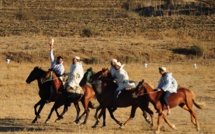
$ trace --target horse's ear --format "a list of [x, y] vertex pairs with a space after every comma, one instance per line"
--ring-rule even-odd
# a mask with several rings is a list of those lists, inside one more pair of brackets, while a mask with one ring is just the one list
[[92, 71], [92, 67], [91, 67], [86, 70], [88, 71]]
[[143, 78], [141, 82], [144, 83], [144, 79]]

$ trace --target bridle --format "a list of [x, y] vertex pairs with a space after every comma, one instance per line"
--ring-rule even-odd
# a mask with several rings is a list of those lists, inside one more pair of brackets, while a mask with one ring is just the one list
[[[142, 83], [140, 84], [142, 85], [138, 84], [138, 86], [136, 88], [136, 93], [137, 97], [139, 93], [140, 94], [142, 95], [139, 96], [150, 94], [153, 94], [158, 92], [160, 91], [156, 91], [148, 92], [146, 94], [145, 90], [146, 90], [144, 86], [144, 82]], [[141, 91], [145, 92], [143, 94], [140, 93], [143, 93]]]

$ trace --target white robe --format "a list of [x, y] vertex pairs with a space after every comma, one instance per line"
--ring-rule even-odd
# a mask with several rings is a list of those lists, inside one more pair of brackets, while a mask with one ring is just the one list
[[71, 64], [70, 68], [70, 72], [64, 74], [69, 76], [67, 82], [67, 84], [73, 88], [74, 89], [77, 87], [79, 87], [79, 84], [82, 79], [84, 75], [84, 72], [81, 62], [76, 62], [75, 64]]
[[115, 79], [118, 85], [117, 91], [121, 90], [125, 88], [128, 89], [136, 87], [135, 86], [135, 84], [133, 83], [129, 83], [129, 77], [126, 71], [121, 67], [119, 70], [117, 70], [115, 74], [116, 78], [117, 79]]
[[172, 73], [166, 73], [166, 75], [162, 76], [159, 81], [158, 87], [156, 88], [159, 88], [166, 92], [167, 91], [169, 91], [171, 93], [177, 93], [177, 91], [178, 85], [176, 80], [172, 77]]

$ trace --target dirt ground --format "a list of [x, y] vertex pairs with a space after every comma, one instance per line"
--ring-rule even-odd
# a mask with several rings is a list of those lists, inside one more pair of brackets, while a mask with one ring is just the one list
[[[59, 122], [55, 123], [56, 114], [54, 113], [48, 124], [44, 124], [53, 103], [46, 104], [41, 113], [41, 117], [36, 124], [30, 124], [35, 117], [33, 108], [34, 104], [39, 100], [37, 83], [26, 84], [25, 81], [31, 70], [38, 65], [45, 69], [49, 66], [41, 63], [29, 64], [21, 64], [12, 62], [8, 64], [4, 63], [0, 64], [3, 73], [0, 77], [0, 92], [1, 90], [0, 99], [1, 103], [0, 104], [1, 109], [0, 116], [0, 133], [15, 133], [19, 134], [24, 133], [32, 134], [55, 133], [90, 133], [94, 134], [101, 133], [137, 133], [152, 134], [156, 129], [156, 125], [152, 129], [150, 126], [144, 119], [140, 109], [137, 110], [135, 118], [123, 129], [120, 129], [118, 125], [110, 118], [109, 114], [107, 114], [107, 126], [104, 128], [100, 128], [101, 122], [97, 129], [90, 128], [95, 122], [93, 116], [96, 110], [91, 109], [88, 121], [86, 125], [76, 125], [73, 123], [75, 119], [76, 113], [74, 106], [69, 107], [69, 111], [65, 114], [64, 119]], [[178, 107], [172, 109], [172, 114], [168, 117], [171, 122], [176, 125], [177, 131], [172, 130], [163, 120], [161, 133], [165, 133], [170, 134], [174, 133], [179, 134], [211, 134], [215, 133], [214, 125], [215, 127], [215, 119], [214, 114], [215, 106], [213, 105], [215, 98], [215, 91], [214, 60], [209, 64], [198, 64], [195, 70], [192, 63], [185, 63], [165, 64], [168, 70], [173, 73], [173, 75], [177, 80], [180, 86], [188, 87], [195, 92], [198, 102], [206, 102], [205, 110], [195, 109], [201, 127], [201, 131], [197, 132], [196, 128], [191, 122], [189, 113]], [[160, 77], [157, 71], [157, 67], [161, 64], [149, 63], [148, 68], [144, 68], [142, 64], [128, 64], [124, 67], [128, 72], [130, 79], [139, 80], [144, 79], [154, 85], [156, 85], [159, 78]], [[128, 119], [130, 112], [130, 107], [125, 108], [120, 108], [114, 113], [116, 118], [123, 122]], [[85, 71], [89, 66], [93, 67], [94, 71], [98, 71], [103, 67], [109, 67], [109, 65], [96, 65], [98, 64], [88, 65], [84, 64]], [[157, 115], [152, 105], [150, 103], [150, 108], [155, 112], [155, 124], [157, 120]], [[83, 109], [81, 105], [81, 113]], [[61, 109], [58, 111], [62, 111], [62, 107]], [[83, 122], [82, 118], [81, 122]]]

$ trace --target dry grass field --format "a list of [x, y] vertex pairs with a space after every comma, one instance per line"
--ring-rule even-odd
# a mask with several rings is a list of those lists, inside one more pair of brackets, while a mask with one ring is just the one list
[[[0, 132], [5, 133], [15, 133], [19, 134], [24, 133], [40, 133], [38, 134], [47, 133], [90, 133], [94, 134], [101, 133], [116, 133], [114, 134], [123, 133], [142, 133], [149, 134], [154, 133], [155, 128], [152, 128], [147, 124], [142, 116], [140, 109], [137, 110], [136, 116], [126, 128], [122, 129], [107, 115], [107, 127], [103, 128], [97, 128], [95, 129], [91, 128], [95, 121], [93, 117], [95, 110], [91, 109], [90, 114], [87, 124], [83, 126], [75, 125], [73, 122], [75, 118], [75, 109], [73, 105], [69, 108], [69, 110], [65, 115], [62, 121], [55, 123], [56, 115], [54, 114], [48, 124], [43, 124], [48, 114], [53, 103], [49, 104], [46, 104], [41, 114], [41, 117], [36, 124], [30, 124], [34, 117], [33, 105], [39, 100], [37, 83], [35, 81], [29, 85], [25, 83], [25, 80], [32, 69], [36, 66], [40, 66], [45, 69], [49, 69], [49, 61], [42, 63], [19, 63], [11, 62], [9, 65], [3, 62], [0, 64], [2, 72], [0, 84], [1, 95], [0, 99], [1, 101], [0, 105], [1, 109], [0, 126]], [[214, 117], [214, 109], [215, 111], [214, 100], [215, 90], [214, 61], [210, 61], [211, 64], [197, 64], [197, 69], [193, 69], [193, 64], [190, 62], [169, 64], [169, 63], [164, 64], [170, 72], [173, 72], [173, 76], [177, 79], [180, 86], [187, 87], [194, 91], [199, 102], [205, 102], [206, 106], [204, 110], [195, 109], [201, 126], [201, 131], [197, 132], [194, 126], [190, 121], [190, 116], [188, 112], [183, 110], [179, 107], [172, 109], [172, 114], [168, 117], [172, 123], [176, 125], [178, 129], [177, 131], [171, 130], [163, 121], [163, 125], [161, 133], [166, 133], [170, 134], [174, 133], [181, 134], [210, 134], [215, 133], [214, 124], [215, 126]], [[163, 63], [149, 63], [148, 68], [144, 68], [142, 64], [137, 63], [135, 64], [127, 64], [125, 67], [131, 79], [139, 81], [139, 80], [143, 79], [153, 85], [156, 85], [160, 76], [159, 75], [157, 69]], [[130, 107], [126, 108], [120, 108], [115, 112], [115, 116], [122, 122], [126, 121], [130, 113]], [[103, 67], [109, 67], [109, 64], [84, 64], [84, 68], [93, 67], [94, 71], [98, 71]], [[68, 68], [69, 64], [66, 62], [65, 67]], [[155, 111], [151, 104], [150, 108], [155, 112]], [[155, 122], [157, 118], [156, 112], [155, 114]]]
[[[152, 128], [146, 123], [139, 108], [135, 117], [124, 129], [120, 129], [107, 113], [107, 125], [104, 129], [99, 127], [95, 129], [90, 127], [96, 122], [93, 116], [96, 109], [91, 109], [89, 118], [87, 124], [82, 126], [73, 124], [76, 114], [74, 106], [70, 106], [68, 111], [60, 122], [55, 123], [56, 115], [54, 112], [49, 124], [44, 124], [53, 103], [46, 104], [41, 113], [41, 117], [36, 124], [30, 124], [35, 117], [33, 107], [35, 103], [39, 101], [38, 88], [36, 81], [28, 85], [25, 80], [36, 65], [46, 70], [50, 69], [49, 50], [49, 43], [52, 38], [55, 40], [54, 49], [55, 56], [62, 55], [64, 58], [65, 71], [69, 71], [72, 56], [76, 55], [80, 56], [83, 62], [83, 66], [85, 70], [90, 66], [96, 72], [104, 68], [109, 68], [109, 60], [114, 57], [126, 64], [125, 68], [127, 71], [131, 80], [139, 81], [143, 79], [155, 86], [156, 86], [160, 77], [158, 70], [158, 66], [166, 66], [168, 71], [172, 72], [178, 82], [179, 86], [186, 87], [195, 92], [197, 101], [206, 103], [205, 110], [195, 109], [202, 130], [198, 132], [190, 120], [190, 114], [178, 107], [172, 109], [172, 113], [168, 118], [178, 129], [174, 132], [163, 120], [161, 134], [215, 134], [215, 104], [215, 38], [215, 5], [213, 0], [195, 0], [171, 1], [170, 11], [162, 0], [80, 0], [59, 0], [55, 1], [49, 0], [0, 0], [0, 59], [2, 62], [0, 64], [1, 73], [0, 78], [0, 133], [17, 134], [51, 134], [59, 133], [102, 134], [128, 134], [132, 133], [137, 134], [153, 134], [156, 129], [156, 125]], [[130, 114], [130, 107], [125, 108], [120, 108], [114, 113], [116, 118], [122, 122], [126, 121]], [[194, 46], [200, 47], [201, 53], [191, 51]], [[150, 108], [155, 114], [155, 124], [157, 120], [157, 114], [153, 107], [150, 103]], [[10, 58], [11, 62], [8, 65], [4, 59]], [[148, 68], [144, 68], [144, 63], [148, 64]], [[197, 63], [197, 68], [192, 67]], [[81, 113], [83, 109], [81, 105]], [[63, 110], [61, 107], [59, 111]]]

